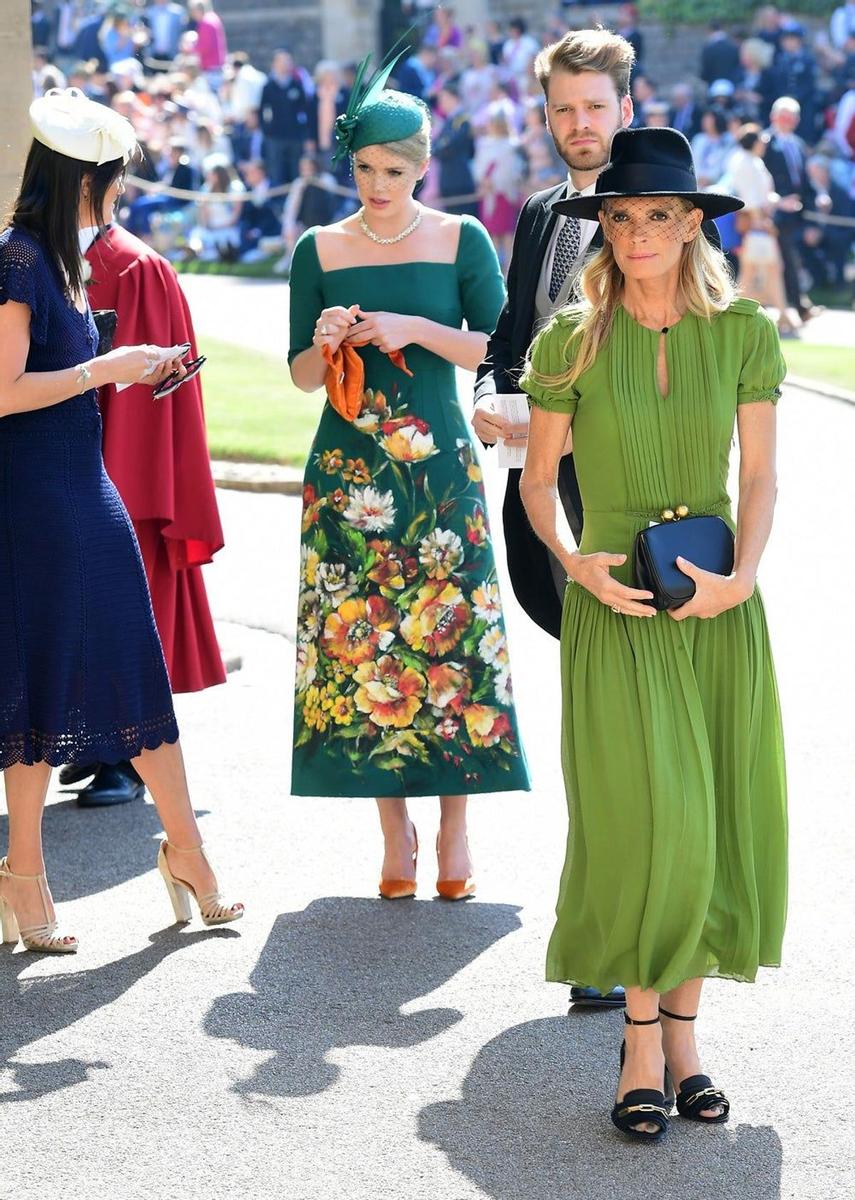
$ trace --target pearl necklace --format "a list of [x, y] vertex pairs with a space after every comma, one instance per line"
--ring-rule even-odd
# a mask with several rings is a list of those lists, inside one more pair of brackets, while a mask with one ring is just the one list
[[415, 218], [406, 228], [396, 235], [391, 237], [381, 237], [371, 229], [365, 218], [365, 211], [364, 207], [359, 210], [358, 217], [361, 230], [368, 238], [377, 244], [385, 246], [398, 243], [415, 231], [422, 219], [422, 208], [419, 209]]

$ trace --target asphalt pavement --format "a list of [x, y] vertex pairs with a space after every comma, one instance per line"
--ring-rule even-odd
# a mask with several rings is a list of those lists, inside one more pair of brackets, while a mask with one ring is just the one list
[[[416, 900], [390, 904], [375, 898], [382, 850], [370, 801], [289, 797], [288, 782], [300, 501], [286, 496], [219, 493], [228, 546], [206, 574], [222, 645], [244, 661], [225, 686], [177, 701], [196, 809], [225, 887], [248, 905], [245, 921], [227, 929], [177, 928], [155, 862], [159, 825], [151, 803], [81, 811], [54, 785], [45, 821], [49, 873], [63, 920], [82, 941], [79, 955], [61, 960], [5, 950], [0, 955], [0, 1136], [5, 1144], [0, 1197], [109, 1198], [376, 1200], [394, 1195], [413, 1200], [613, 1200], [617, 1196], [688, 1200], [850, 1200], [855, 1190], [850, 1084], [855, 1064], [849, 1003], [855, 967], [853, 682], [853, 409], [787, 388], [780, 409], [780, 497], [762, 575], [785, 713], [792, 810], [792, 891], [784, 966], [752, 986], [710, 981], [701, 1038], [704, 1063], [734, 1103], [729, 1125], [704, 1130], [676, 1121], [665, 1145], [641, 1148], [621, 1141], [609, 1121], [622, 1025], [620, 1013], [567, 1013], [567, 988], [543, 983], [543, 962], [564, 846], [566, 819], [558, 758], [559, 688], [556, 644], [526, 621], [502, 576], [517, 700], [534, 779], [532, 793], [477, 797], [470, 806], [479, 898], [462, 906], [434, 901], [436, 803], [422, 798], [411, 805], [423, 846]], [[488, 457], [485, 466], [492, 513], [500, 513], [501, 475]]]

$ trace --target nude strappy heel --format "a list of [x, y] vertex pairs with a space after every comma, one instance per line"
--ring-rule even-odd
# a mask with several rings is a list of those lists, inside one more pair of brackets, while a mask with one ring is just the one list
[[49, 902], [46, 877], [44, 873], [37, 875], [20, 875], [10, 869], [8, 859], [4, 857], [0, 862], [0, 878], [5, 877], [10, 879], [23, 880], [37, 883], [45, 920], [44, 924], [21, 928], [11, 902], [0, 894], [0, 921], [3, 943], [16, 945], [19, 937], [28, 951], [52, 954], [63, 954], [76, 953], [78, 949], [78, 942], [76, 938], [66, 942], [63, 935], [57, 934], [58, 924], [57, 920], [48, 920]]
[[157, 864], [170, 897], [177, 923], [190, 922], [192, 914], [190, 896], [197, 902], [203, 923], [207, 926], [217, 926], [230, 923], [243, 918], [244, 908], [241, 903], [225, 904], [221, 892], [215, 892], [199, 897], [191, 885], [173, 875], [166, 859], [166, 846], [178, 854], [200, 853], [210, 866], [209, 860], [202, 845], [185, 849], [163, 841], [160, 845]]

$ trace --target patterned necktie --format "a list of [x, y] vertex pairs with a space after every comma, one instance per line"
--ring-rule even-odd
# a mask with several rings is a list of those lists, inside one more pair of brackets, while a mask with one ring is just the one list
[[[556, 240], [554, 255], [549, 286], [549, 297], [551, 302], [555, 301], [573, 265], [578, 257], [581, 243], [581, 232], [579, 219], [571, 216], [567, 216]], [[569, 198], [580, 193], [574, 191]]]

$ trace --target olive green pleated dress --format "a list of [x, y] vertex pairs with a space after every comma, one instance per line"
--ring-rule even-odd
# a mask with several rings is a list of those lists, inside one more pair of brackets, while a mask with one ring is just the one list
[[[751, 982], [760, 966], [779, 966], [786, 911], [786, 786], [781, 722], [773, 663], [760, 593], [713, 619], [676, 622], [663, 612], [647, 620], [617, 614], [576, 583], [569, 583], [565, 595], [561, 643], [563, 687], [562, 754], [570, 817], [567, 853], [547, 962], [547, 978], [608, 989], [618, 984], [666, 991], [692, 977], [717, 975]], [[785, 369], [775, 327], [753, 301], [739, 300], [709, 322], [688, 313], [667, 335], [669, 395], [660, 395], [655, 367], [660, 334], [641, 326], [619, 307], [608, 341], [589, 370], [564, 391], [545, 390], [529, 377], [522, 384], [536, 406], [573, 415], [574, 456], [585, 511], [581, 552], [626, 552], [627, 563], [612, 573], [630, 584], [634, 537], [665, 508], [685, 503], [693, 514], [716, 513], [733, 525], [726, 481], [738, 404], [777, 402]], [[572, 317], [559, 313], [537, 339], [532, 358], [535, 371], [555, 376], [566, 368]]]

